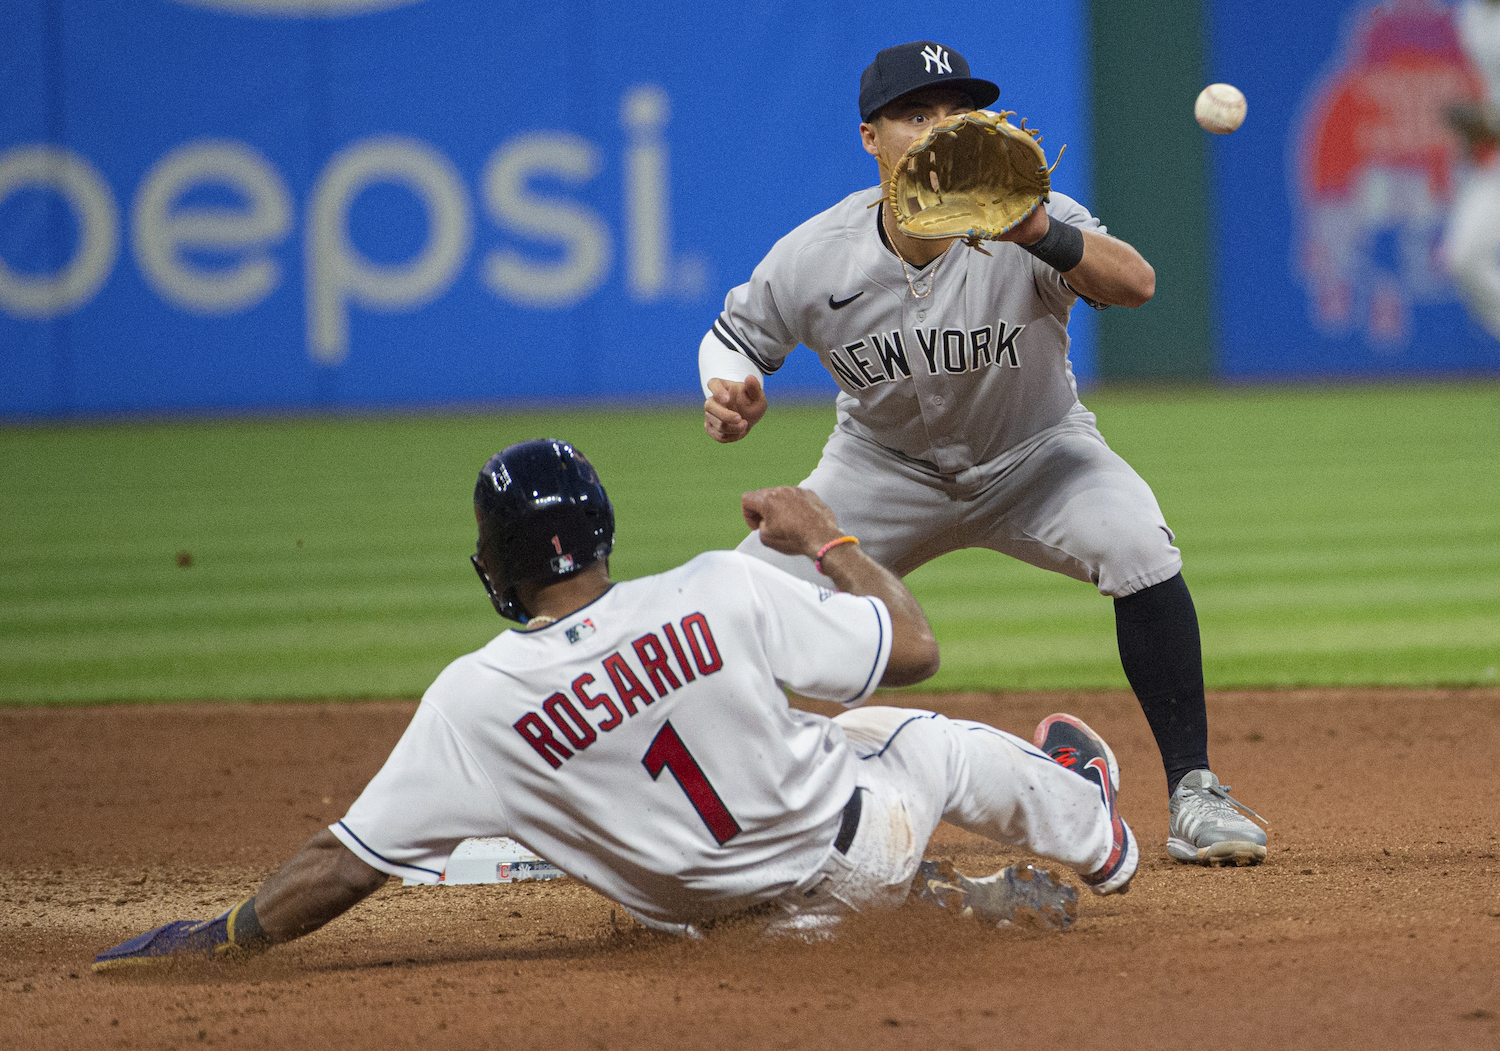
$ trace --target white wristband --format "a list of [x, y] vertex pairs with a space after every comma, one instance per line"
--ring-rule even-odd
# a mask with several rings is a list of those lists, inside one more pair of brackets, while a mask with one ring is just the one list
[[764, 375], [757, 365], [744, 355], [728, 348], [711, 329], [702, 339], [699, 350], [699, 361], [700, 381], [705, 397], [712, 396], [707, 384], [710, 379], [717, 378], [733, 382], [742, 382], [754, 375], [764, 381]]

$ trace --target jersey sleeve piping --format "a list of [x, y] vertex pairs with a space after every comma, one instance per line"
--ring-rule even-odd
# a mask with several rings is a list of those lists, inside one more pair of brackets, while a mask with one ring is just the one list
[[712, 329], [715, 336], [729, 349], [746, 357], [766, 375], [772, 374], [779, 370], [784, 362], [772, 365], [752, 349], [749, 344], [740, 337], [729, 324], [727, 318], [721, 313], [716, 320]]
[[869, 596], [864, 596], [875, 614], [877, 623], [877, 648], [870, 672], [861, 690], [847, 701], [841, 702], [846, 706], [852, 706], [864, 700], [872, 693], [889, 658], [890, 632], [887, 622], [888, 614], [882, 603]]
[[443, 873], [428, 868], [403, 864], [386, 858], [365, 844], [353, 830], [340, 820], [328, 828], [343, 845], [368, 865], [388, 874], [430, 884], [440, 882]]
[[[443, 872], [420, 866], [410, 865], [388, 859], [368, 846], [342, 819], [328, 828], [348, 849], [366, 863], [379, 870], [419, 882], [431, 884], [441, 882]], [[452, 736], [454, 744], [465, 754], [483, 778], [488, 788], [499, 819], [496, 834], [502, 834], [510, 828], [509, 816], [501, 797], [483, 764], [479, 763], [467, 743], [441, 709], [434, 705], [429, 705], [430, 714], [440, 720]]]

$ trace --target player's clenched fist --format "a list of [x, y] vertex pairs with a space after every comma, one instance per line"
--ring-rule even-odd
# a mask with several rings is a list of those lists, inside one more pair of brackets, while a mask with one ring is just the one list
[[797, 487], [781, 486], [746, 492], [742, 497], [742, 512], [750, 529], [759, 529], [763, 544], [785, 554], [814, 556], [825, 543], [842, 535], [833, 512], [815, 492]]
[[710, 437], [721, 444], [741, 440], [764, 415], [768, 407], [760, 376], [749, 375], [744, 382], [728, 381], [718, 378], [709, 379], [707, 385], [711, 395], [705, 402], [705, 428]]

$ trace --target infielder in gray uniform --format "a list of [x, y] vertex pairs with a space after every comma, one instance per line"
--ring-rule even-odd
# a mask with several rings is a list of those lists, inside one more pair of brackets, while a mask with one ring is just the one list
[[[1210, 771], [1199, 631], [1179, 552], [1150, 487], [1102, 440], [1094, 416], [1080, 404], [1068, 357], [1070, 312], [1079, 297], [1096, 306], [1140, 306], [1154, 295], [1155, 272], [1134, 248], [1113, 236], [1081, 205], [1060, 192], [983, 253], [951, 241], [908, 238], [880, 202], [892, 165], [937, 119], [993, 104], [1000, 89], [971, 75], [962, 55], [929, 40], [883, 49], [862, 76], [859, 102], [863, 148], [879, 161], [881, 185], [857, 192], [782, 237], [745, 283], [733, 289], [700, 348], [706, 430], [719, 443], [742, 440], [767, 411], [763, 382], [799, 343], [816, 352], [839, 386], [837, 422], [816, 469], [801, 485], [818, 493], [873, 558], [903, 576], [933, 558], [958, 549], [982, 546], [1093, 584], [1114, 599], [1121, 661], [1158, 743], [1167, 775], [1170, 818], [1168, 853], [1179, 861], [1252, 865], [1264, 859], [1266, 838]], [[739, 549], [815, 580], [811, 562], [779, 555], [752, 533]]]

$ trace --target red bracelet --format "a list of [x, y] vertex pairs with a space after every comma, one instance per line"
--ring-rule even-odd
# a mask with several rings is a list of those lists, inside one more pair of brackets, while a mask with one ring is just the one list
[[858, 546], [860, 542], [857, 537], [850, 535], [845, 535], [828, 542], [820, 548], [814, 560], [815, 566], [819, 573], [823, 572], [821, 563], [824, 557], [832, 548], [845, 543], [852, 543]]

